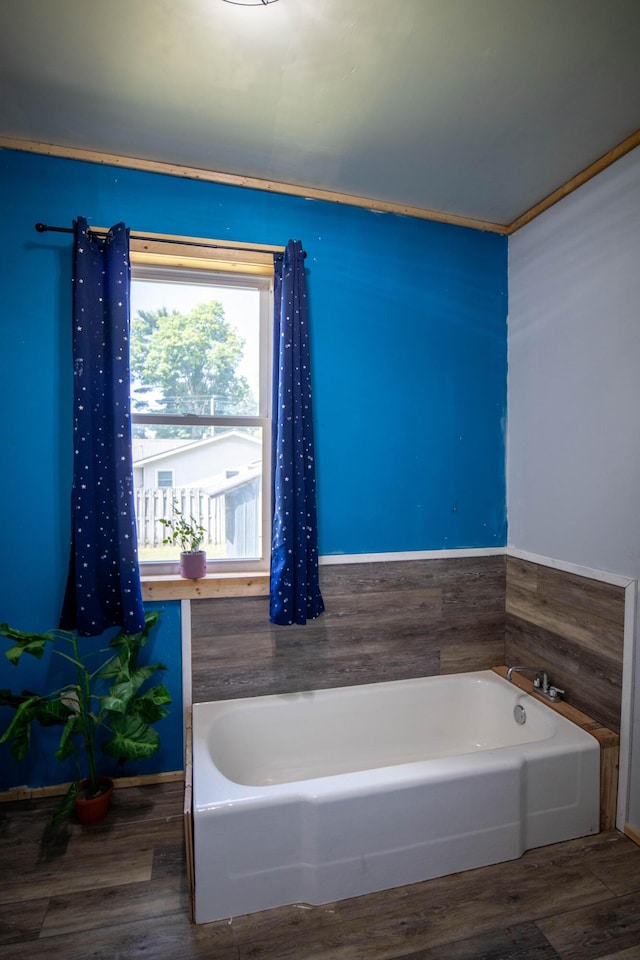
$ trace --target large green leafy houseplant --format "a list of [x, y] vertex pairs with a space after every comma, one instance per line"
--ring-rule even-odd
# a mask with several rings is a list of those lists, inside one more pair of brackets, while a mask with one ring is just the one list
[[[0, 738], [0, 743], [9, 742], [13, 756], [19, 760], [24, 759], [29, 751], [33, 722], [46, 727], [60, 725], [62, 729], [55, 755], [62, 762], [75, 753], [78, 761], [78, 776], [71, 784], [54, 818], [55, 825], [69, 814], [80, 791], [81, 781], [87, 780], [86, 797], [98, 794], [101, 788], [97, 760], [97, 732], [101, 729], [105, 735], [99, 739], [102, 751], [121, 762], [144, 759], [159, 750], [160, 738], [152, 724], [166, 716], [171, 697], [163, 683], [142, 689], [156, 672], [167, 669], [160, 663], [140, 665], [139, 655], [160, 613], [146, 613], [144, 630], [135, 634], [118, 633], [110, 642], [109, 647], [83, 656], [77, 636], [72, 632], [56, 630], [41, 634], [24, 633], [0, 623], [0, 635], [13, 643], [5, 654], [11, 663], [18, 666], [24, 653], [40, 659], [49, 645], [53, 655], [67, 661], [73, 668], [73, 678], [47, 694], [25, 690], [18, 694], [0, 689], [0, 704], [14, 708], [13, 718]], [[93, 662], [101, 654], [101, 663]]]

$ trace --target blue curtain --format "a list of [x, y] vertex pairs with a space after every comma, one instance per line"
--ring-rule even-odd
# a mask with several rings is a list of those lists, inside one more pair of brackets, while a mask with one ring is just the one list
[[85, 218], [74, 220], [73, 300], [74, 446], [70, 562], [60, 625], [64, 629], [76, 629], [80, 636], [97, 636], [110, 626], [120, 626], [132, 634], [145, 628], [139, 575], [133, 493], [129, 384], [129, 292], [130, 288], [129, 235], [123, 222], [113, 227], [105, 237], [90, 236]]
[[273, 440], [272, 444], [273, 508], [270, 596], [270, 621], [277, 624], [302, 624], [319, 616], [325, 609], [319, 585], [317, 536], [316, 489], [312, 413], [308, 313], [303, 249], [300, 241], [289, 241], [284, 253], [275, 256], [273, 399]]

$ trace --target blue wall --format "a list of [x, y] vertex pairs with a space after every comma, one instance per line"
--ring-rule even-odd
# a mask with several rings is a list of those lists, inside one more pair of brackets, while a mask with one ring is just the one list
[[[0, 357], [0, 400], [4, 468], [0, 473], [4, 549], [0, 557], [0, 619], [22, 629], [43, 630], [56, 624], [66, 575], [72, 459], [71, 432], [70, 236], [35, 233], [35, 221], [67, 226], [79, 214], [98, 226], [124, 220], [133, 230], [281, 244], [298, 237], [307, 251], [316, 431], [320, 554], [333, 555], [505, 545], [506, 539], [504, 440], [506, 394], [507, 238], [467, 229], [328, 203], [12, 151], [0, 151], [0, 261], [2, 350]], [[179, 617], [170, 607], [153, 653], [166, 662], [179, 692], [180, 656]], [[181, 739], [170, 734], [163, 770], [181, 767]], [[15, 679], [0, 660], [0, 687]]]

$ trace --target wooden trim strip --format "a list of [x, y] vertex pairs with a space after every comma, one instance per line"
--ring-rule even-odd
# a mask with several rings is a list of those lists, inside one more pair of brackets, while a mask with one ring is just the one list
[[183, 807], [186, 857], [186, 866], [189, 889], [190, 909], [191, 921], [195, 922], [195, 871], [193, 825], [192, 811], [193, 807], [193, 779], [192, 772], [193, 768], [192, 751], [192, 708], [190, 707], [186, 710], [185, 725], [185, 790]]
[[[38, 799], [65, 795], [69, 787], [68, 781], [67, 783], [35, 788], [23, 786], [0, 792], [0, 803], [19, 800]], [[156, 774], [114, 778], [114, 789], [130, 787], [152, 785], [184, 781], [184, 771], [171, 771]]]
[[256, 573], [212, 574], [197, 580], [185, 579], [175, 575], [141, 577], [142, 601], [198, 599], [228, 597], [269, 596], [269, 572], [257, 572]]
[[180, 240], [180, 246], [161, 240], [152, 240], [136, 238], [133, 232], [130, 239], [130, 260], [133, 265], [143, 266], [177, 267], [200, 270], [231, 272], [236, 272], [273, 278], [274, 274], [274, 253], [285, 249], [281, 247], [271, 247], [273, 251], [242, 249], [236, 246], [224, 247], [220, 243], [216, 246], [196, 243], [191, 244], [186, 240]]
[[[130, 245], [137, 250], [148, 250], [147, 243], [158, 244], [158, 252], [172, 252], [179, 245], [200, 247], [207, 252], [203, 256], [213, 258], [227, 251], [236, 251], [240, 254], [245, 253], [250, 253], [256, 262], [272, 262], [271, 254], [284, 252], [286, 247], [282, 245], [262, 244], [213, 238], [198, 237], [141, 231], [130, 229]], [[110, 227], [89, 227], [91, 233], [109, 233]]]
[[[533, 685], [533, 681], [515, 672], [510, 680], [514, 685], [531, 695], [548, 707], [582, 728], [597, 740], [600, 746], [600, 831], [614, 830], [616, 824], [618, 779], [619, 743], [620, 739], [618, 735], [564, 701], [553, 703], [537, 693]], [[495, 673], [506, 679], [507, 667], [502, 665], [491, 668]]]
[[625, 823], [624, 828], [624, 834], [628, 837], [635, 843], [640, 846], [640, 830], [639, 830], [628, 823]]
[[638, 130], [508, 225], [434, 211], [418, 207], [314, 188], [170, 163], [129, 157], [72, 147], [0, 136], [0, 148], [41, 154], [132, 169], [289, 195], [359, 207], [376, 212], [407, 216], [505, 235], [511, 235], [640, 144], [640, 130]]
[[252, 189], [353, 206], [375, 212], [401, 215], [505, 235], [509, 231], [506, 225], [434, 211], [408, 205], [299, 185], [280, 182], [145, 159], [128, 157], [77, 148], [0, 136], [0, 148], [10, 149], [131, 169]]
[[[216, 251], [216, 259], [202, 255], [176, 254], [171, 255], [158, 252], [152, 252], [151, 245], [146, 252], [136, 252], [132, 245], [131, 249], [130, 262], [134, 265], [143, 267], [148, 266], [176, 267], [193, 270], [214, 271], [228, 273], [241, 273], [246, 275], [259, 276], [273, 278], [274, 274], [273, 257], [269, 264], [252, 259], [251, 255], [245, 254], [243, 259], [233, 255], [233, 252]], [[197, 248], [187, 248], [194, 252]]]
[[622, 157], [640, 144], [640, 130], [638, 130], [563, 185], [509, 224], [506, 231], [509, 236], [535, 218]]

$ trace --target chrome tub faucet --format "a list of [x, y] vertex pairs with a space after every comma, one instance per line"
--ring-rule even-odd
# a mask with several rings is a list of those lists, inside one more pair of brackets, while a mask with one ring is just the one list
[[565, 694], [565, 690], [558, 688], [550, 683], [548, 675], [546, 671], [543, 667], [538, 667], [522, 665], [513, 665], [507, 670], [506, 677], [507, 681], [512, 682], [512, 676], [514, 672], [532, 672], [536, 674], [534, 681], [534, 686], [537, 692], [551, 701], [557, 701]]

